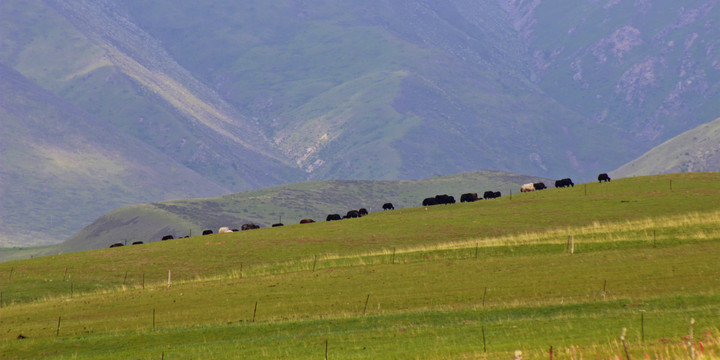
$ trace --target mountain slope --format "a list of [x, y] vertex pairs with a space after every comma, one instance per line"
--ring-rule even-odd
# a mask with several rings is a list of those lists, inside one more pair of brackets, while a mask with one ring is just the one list
[[639, 176], [653, 174], [663, 174], [681, 172], [715, 172], [720, 171], [720, 118], [712, 122], [698, 127], [675, 137], [654, 148], [642, 156], [612, 172], [612, 175], [618, 177]]
[[[544, 175], [591, 172], [603, 166], [590, 147], [603, 132], [613, 134], [616, 130], [583, 121], [582, 117], [568, 111], [528, 80], [524, 51], [503, 9], [498, 4], [467, 1], [433, 4], [411, 1], [371, 1], [360, 4], [316, 0], [300, 3], [268, 4], [264, 2], [222, 3], [208, 6], [187, 2], [124, 2], [129, 18], [162, 42], [177, 61], [216, 89], [231, 103], [257, 118], [280, 149], [308, 173], [310, 179], [341, 178], [417, 178], [483, 168]], [[618, 158], [626, 145], [621, 143], [611, 149]], [[166, 18], [162, 10], [172, 7], [174, 15]]]
[[576, 1], [550, 5], [545, 2], [514, 1], [508, 10], [515, 15], [517, 28], [528, 47], [534, 63], [532, 70], [539, 86], [564, 106], [595, 122], [621, 128], [627, 137], [636, 143], [632, 154], [637, 155], [685, 131], [713, 120], [719, 115], [716, 104], [720, 97], [720, 3], [714, 0], [677, 1], [661, 0], [654, 1]]
[[0, 196], [2, 200], [0, 204], [0, 243], [4, 246], [24, 246], [54, 243], [71, 235], [94, 218], [114, 207], [157, 199], [171, 199], [189, 195], [200, 196], [228, 192], [225, 188], [210, 181], [143, 143], [101, 124], [90, 115], [39, 87], [16, 72], [0, 63], [0, 124], [3, 130], [0, 134]]
[[[311, 180], [340, 179], [414, 179], [481, 169], [491, 169], [555, 178], [594, 179], [597, 173], [619, 167], [673, 136], [717, 118], [720, 93], [720, 0], [596, 1], [550, 2], [522, 0], [471, 1], [369, 0], [364, 2], [319, 0], [273, 2], [216, 0], [210, 3], [162, 0], [7, 0], [0, 3], [0, 61], [45, 91], [35, 106], [56, 113], [58, 98], [91, 117], [96, 131], [123, 135], [116, 151], [131, 154], [141, 147], [189, 171], [175, 176], [176, 183], [203, 181], [221, 190], [216, 195]], [[110, 192], [96, 192], [97, 202], [106, 206], [92, 218], [138, 198], [115, 198]], [[21, 157], [6, 156], [0, 164], [5, 173], [24, 168]], [[34, 193], [21, 192], [15, 199], [20, 209], [33, 210]], [[7, 143], [7, 153], [28, 153], [33, 132], [28, 142]], [[70, 198], [50, 192], [46, 196], [63, 198], [52, 215], [75, 205]], [[58, 177], [56, 186], [82, 188], [82, 180]], [[159, 195], [166, 183], [160, 179], [143, 185]], [[138, 168], [156, 168], [156, 160], [136, 157]], [[39, 179], [54, 179], [48, 168], [28, 173]], [[33, 111], [18, 113], [2, 121], [20, 122]], [[195, 192], [179, 194], [178, 198], [190, 198]]]
[[[169, 57], [158, 42], [114, 11], [113, 3], [106, 1], [49, 1], [11, 2], [3, 3], [4, 12], [13, 15], [3, 19], [7, 38], [16, 40], [0, 53], [0, 60], [11, 66], [46, 89], [94, 115], [97, 119], [125, 132], [181, 162], [209, 179], [235, 191], [246, 190], [290, 180], [300, 180], [299, 173], [288, 166], [266, 141], [253, 122], [243, 116]], [[36, 22], [37, 18], [43, 19], [28, 32], [22, 27]]]

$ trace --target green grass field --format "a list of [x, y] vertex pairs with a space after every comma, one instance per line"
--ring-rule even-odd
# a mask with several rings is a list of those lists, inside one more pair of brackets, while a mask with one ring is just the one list
[[[665, 359], [690, 358], [690, 318], [694, 319], [692, 346], [697, 358], [720, 359], [720, 207], [720, 173], [696, 173], [621, 179], [602, 184], [592, 183], [471, 203], [377, 212], [358, 219], [270, 228], [0, 263], [0, 358], [15, 359], [280, 359], [512, 359], [515, 350], [521, 350], [524, 358], [549, 358], [552, 345], [554, 359], [611, 358], [642, 358]], [[624, 347], [620, 336], [624, 328], [626, 332]]]

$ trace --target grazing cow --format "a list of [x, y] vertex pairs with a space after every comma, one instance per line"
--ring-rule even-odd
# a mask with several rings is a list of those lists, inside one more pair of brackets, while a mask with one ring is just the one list
[[429, 206], [438, 204], [436, 198], [432, 197], [428, 198], [425, 198], [422, 203], [423, 206]]
[[521, 192], [531, 192], [535, 191], [535, 188], [533, 183], [528, 183], [521, 186]]
[[358, 215], [361, 217], [367, 215], [368, 215], [368, 211], [364, 208], [360, 208], [358, 211]]
[[311, 219], [302, 219], [300, 222], [300, 224], [303, 224], [314, 223], [315, 221]]
[[136, 241], [132, 243], [132, 245], [136, 245], [143, 244], [143, 242], [141, 241]]
[[208, 229], [209, 230], [204, 230], [202, 233], [202, 235], [209, 235], [213, 234], [213, 231]]
[[338, 214], [328, 214], [326, 218], [326, 221], [334, 221], [341, 220], [341, 216]]
[[384, 209], [382, 210], [394, 210], [394, 207], [392, 203], [388, 202], [388, 203], [383, 204], [382, 208]]
[[563, 178], [565, 179], [557, 180], [555, 183], [555, 187], [557, 188], [570, 187], [574, 187], [574, 184], [570, 178]]
[[164, 236], [163, 236], [161, 240], [163, 241], [168, 240], [174, 239], [173, 235], [166, 235]]
[[277, 227], [284, 226], [284, 224], [282, 223], [276, 223], [271, 225], [273, 226], [271, 227]]
[[501, 192], [499, 191], [495, 191], [493, 194], [494, 198], [500, 198], [501, 196]]
[[114, 244], [110, 245], [110, 248], [119, 247], [125, 246], [123, 245], [125, 244], [118, 242], [116, 243], [112, 243]]
[[260, 226], [253, 223], [246, 223], [241, 226], [241, 231], [247, 230], [258, 229], [260, 228]]
[[232, 233], [233, 231], [228, 227], [220, 227], [218, 231], [218, 234], [228, 233]]
[[466, 193], [461, 195], [461, 202], [473, 202], [479, 200], [477, 193]]
[[356, 218], [360, 217], [359, 211], [357, 210], [349, 210], [345, 216], [345, 218]]
[[535, 190], [540, 190], [547, 189], [546, 185], [542, 182], [538, 182], [540, 183], [533, 183]]
[[607, 173], [602, 173], [598, 175], [598, 180], [601, 184], [604, 181], [610, 182], [611, 180], [611, 179]]
[[20, 340], [28, 338], [22, 334], [19, 334], [16, 339]]

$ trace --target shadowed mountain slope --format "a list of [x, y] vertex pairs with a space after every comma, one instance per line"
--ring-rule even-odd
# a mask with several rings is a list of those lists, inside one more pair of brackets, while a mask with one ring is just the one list
[[98, 122], [96, 118], [35, 85], [10, 68], [0, 64], [0, 123], [3, 129], [0, 133], [0, 158], [3, 164], [0, 168], [0, 225], [3, 230], [0, 234], [0, 242], [5, 246], [35, 245], [53, 243], [70, 236], [94, 218], [111, 208], [160, 198], [171, 199], [189, 195], [206, 196], [228, 191], [165, 155], [135, 139]]

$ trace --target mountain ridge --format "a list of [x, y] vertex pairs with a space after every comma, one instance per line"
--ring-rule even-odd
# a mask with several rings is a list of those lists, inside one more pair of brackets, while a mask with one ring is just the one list
[[[415, 179], [482, 169], [493, 169], [550, 178], [571, 177], [589, 182], [599, 173], [616, 169], [676, 135], [717, 118], [720, 95], [720, 35], [718, 0], [588, 1], [557, 3], [523, 0], [478, 2], [467, 0], [432, 3], [416, 0], [370, 0], [362, 2], [315, 0], [272, 3], [255, 0], [241, 3], [221, 0], [206, 5], [187, 1], [88, 0], [7, 0], [0, 8], [0, 61], [44, 90], [43, 96], [55, 96], [85, 112], [106, 133], [123, 133], [148, 147], [148, 162], [137, 156], [139, 168], [154, 168], [162, 155], [182, 169], [190, 184], [199, 180], [223, 194], [309, 180], [342, 179], [398, 180]], [[100, 215], [129, 202], [107, 196], [113, 184], [129, 190], [133, 184], [120, 178], [94, 190], [106, 207], [59, 232], [48, 229], [59, 240]], [[135, 190], [137, 202], [167, 200], [158, 189], [169, 185], [160, 179]], [[30, 210], [40, 195], [26, 191], [20, 209]], [[0, 171], [18, 167], [18, 157], [5, 157]], [[3, 191], [24, 186], [18, 178], [7, 178]], [[24, 118], [21, 113], [0, 119], [6, 125]], [[75, 205], [67, 195], [58, 195], [67, 208]], [[16, 229], [29, 226], [13, 213]], [[14, 143], [12, 152], [26, 152], [22, 144]], [[117, 145], [139, 147], [134, 140]], [[177, 189], [184, 189], [181, 178], [176, 179]], [[66, 186], [49, 182], [49, 189]]]

